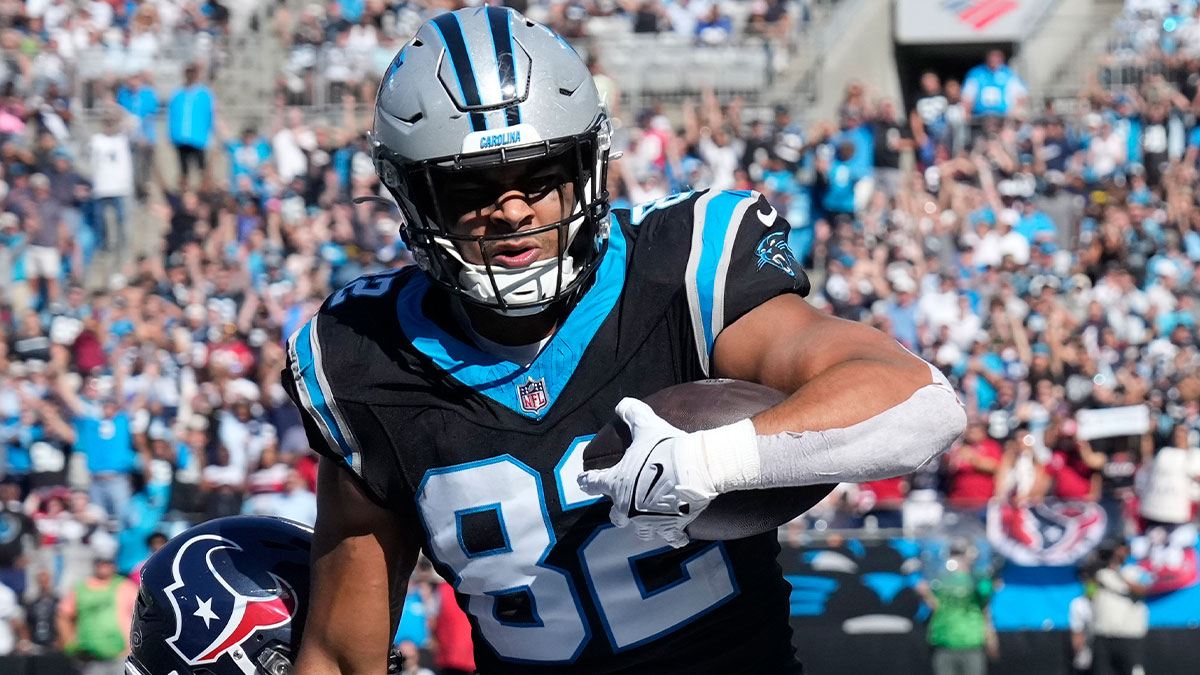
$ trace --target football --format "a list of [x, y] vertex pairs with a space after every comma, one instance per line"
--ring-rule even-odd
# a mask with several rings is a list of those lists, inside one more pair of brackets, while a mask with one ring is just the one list
[[[718, 496], [686, 529], [690, 538], [702, 540], [722, 540], [744, 538], [774, 529], [802, 514], [819, 502], [833, 490], [834, 484], [737, 491]], [[733, 423], [761, 412], [781, 402], [786, 397], [781, 392], [752, 382], [728, 379], [710, 379], [670, 386], [643, 399], [660, 416], [681, 430], [692, 432]], [[624, 422], [614, 415], [583, 451], [583, 463], [586, 470], [607, 468], [617, 463], [630, 443], [630, 433]]]

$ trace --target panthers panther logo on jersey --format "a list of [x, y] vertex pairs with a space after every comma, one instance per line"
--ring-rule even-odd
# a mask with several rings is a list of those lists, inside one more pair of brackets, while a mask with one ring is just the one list
[[759, 242], [756, 252], [758, 256], [757, 269], [761, 270], [765, 265], [770, 265], [783, 271], [795, 279], [797, 262], [787, 242], [786, 232], [775, 231], [770, 233]]

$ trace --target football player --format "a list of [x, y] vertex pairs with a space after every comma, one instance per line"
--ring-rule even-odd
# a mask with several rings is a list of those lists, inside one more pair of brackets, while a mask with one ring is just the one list
[[[612, 126], [585, 64], [557, 34], [505, 7], [480, 7], [440, 15], [421, 27], [386, 70], [376, 102], [373, 149], [378, 174], [404, 214], [402, 234], [418, 266], [360, 278], [330, 296], [314, 318], [289, 339], [285, 381], [321, 459], [311, 604], [296, 672], [301, 675], [370, 674], [383, 669], [407, 579], [422, 547], [470, 617], [479, 672], [664, 673], [801, 672], [789, 637], [789, 589], [775, 560], [779, 549], [774, 532], [726, 542], [689, 541], [684, 528], [718, 493], [733, 490], [878, 479], [908, 473], [946, 448], [966, 425], [961, 406], [941, 374], [874, 329], [828, 317], [805, 304], [809, 282], [786, 246], [789, 224], [754, 192], [700, 192], [675, 195], [631, 210], [609, 211], [605, 189]], [[791, 394], [784, 403], [737, 424], [689, 435], [673, 428], [637, 399], [668, 386], [715, 376], [752, 380]], [[632, 445], [615, 467], [582, 475], [582, 449], [615, 409], [632, 428]]]

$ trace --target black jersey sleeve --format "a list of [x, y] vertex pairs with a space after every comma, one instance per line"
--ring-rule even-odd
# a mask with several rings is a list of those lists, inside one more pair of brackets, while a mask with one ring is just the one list
[[394, 503], [403, 484], [386, 436], [379, 427], [378, 417], [369, 406], [351, 396], [343, 373], [338, 372], [341, 357], [330, 350], [353, 349], [336, 315], [328, 313], [328, 304], [289, 339], [287, 345], [287, 362], [280, 381], [300, 411], [304, 427], [311, 447], [320, 454], [331, 459], [354, 476], [370, 499], [383, 506]]
[[765, 198], [757, 192], [738, 191], [710, 192], [702, 193], [692, 204], [675, 207], [693, 209], [690, 247], [684, 276], [685, 292], [696, 351], [705, 373], [710, 373], [709, 362], [715, 340], [722, 330], [759, 305], [776, 296], [786, 293], [794, 293], [803, 296], [809, 292], [809, 280], [788, 246], [789, 224]]

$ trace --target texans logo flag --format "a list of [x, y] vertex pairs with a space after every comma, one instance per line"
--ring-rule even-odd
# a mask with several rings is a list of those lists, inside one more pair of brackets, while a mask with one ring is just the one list
[[[174, 582], [165, 589], [176, 617], [176, 633], [167, 640], [168, 645], [190, 665], [211, 663], [230, 650], [240, 645], [258, 631], [279, 627], [291, 621], [296, 612], [298, 600], [294, 589], [276, 574], [270, 576], [279, 592], [269, 597], [253, 597], [242, 594], [217, 569], [233, 566], [215, 564], [214, 559], [229, 563], [230, 552], [242, 552], [242, 547], [219, 535], [206, 534], [198, 536], [183, 544], [177, 552], [172, 565]], [[216, 579], [219, 584], [197, 584], [199, 579]]]
[[1098, 504], [1087, 502], [1047, 502], [1031, 506], [1015, 506], [1011, 504], [994, 502], [989, 506], [986, 519], [987, 539], [996, 550], [1011, 562], [1023, 566], [1063, 566], [1076, 564], [1102, 540], [1106, 525], [1106, 514]]
[[1196, 549], [1198, 538], [1196, 525], [1190, 523], [1176, 525], [1156, 525], [1147, 529], [1145, 533], [1131, 540], [1131, 557], [1136, 559], [1136, 564], [1145, 571], [1152, 580], [1147, 590], [1150, 595], [1164, 594], [1196, 586], [1200, 581], [1200, 564]]

